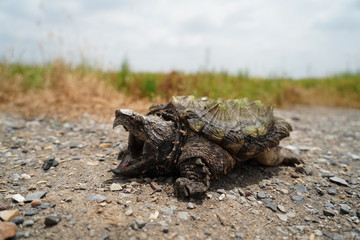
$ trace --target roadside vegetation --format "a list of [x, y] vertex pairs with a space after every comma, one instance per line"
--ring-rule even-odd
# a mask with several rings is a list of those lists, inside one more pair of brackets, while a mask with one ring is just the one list
[[[128, 105], [144, 112], [150, 103], [155, 101], [165, 102], [173, 95], [186, 95], [191, 94], [197, 96], [221, 97], [226, 99], [247, 97], [252, 100], [259, 99], [268, 104], [273, 104], [279, 107], [286, 107], [296, 104], [334, 106], [360, 108], [360, 73], [346, 73], [320, 78], [312, 78], [295, 80], [286, 78], [262, 78], [252, 77], [245, 73], [234, 75], [224, 72], [207, 72], [185, 73], [180, 72], [160, 73], [132, 72], [128, 62], [124, 61], [119, 71], [103, 71], [83, 65], [74, 67], [65, 63], [60, 59], [51, 63], [41, 65], [11, 64], [4, 62], [0, 63], [0, 104], [4, 110], [19, 107], [35, 113], [37, 109], [57, 107], [61, 106], [69, 108], [74, 108], [82, 112], [82, 106], [87, 104], [92, 106], [93, 110], [122, 105]], [[86, 111], [94, 112], [90, 109], [85, 109]]]

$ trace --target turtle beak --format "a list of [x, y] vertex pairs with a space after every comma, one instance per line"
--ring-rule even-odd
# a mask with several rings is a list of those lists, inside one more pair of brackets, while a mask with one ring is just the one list
[[133, 110], [125, 109], [119, 109], [115, 111], [115, 118], [113, 122], [113, 129], [119, 125], [123, 125], [127, 122], [133, 120], [135, 116], [135, 112], [131, 111]]
[[144, 130], [149, 126], [146, 125], [147, 121], [146, 117], [140, 114], [128, 109], [120, 109], [115, 111], [115, 118], [113, 124], [113, 128], [117, 127], [118, 125], [122, 125], [125, 129], [127, 131], [133, 134], [137, 137], [143, 140], [147, 139], [146, 138], [146, 132], [148, 132]]

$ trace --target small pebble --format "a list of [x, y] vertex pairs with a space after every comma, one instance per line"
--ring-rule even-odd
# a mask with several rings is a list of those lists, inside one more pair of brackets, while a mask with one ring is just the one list
[[55, 157], [53, 157], [45, 159], [43, 164], [42, 169], [46, 171], [47, 170], [51, 168], [51, 167], [55, 167], [59, 165], [59, 164], [55, 159]]
[[309, 191], [307, 189], [304, 185], [300, 184], [297, 184], [292, 187], [292, 188], [299, 192], [305, 193]]
[[328, 179], [332, 182], [336, 183], [340, 185], [349, 186], [349, 185], [346, 180], [343, 179], [339, 177], [333, 176], [335, 177], [331, 177]]
[[264, 199], [266, 196], [267, 195], [263, 192], [258, 192], [257, 195], [258, 199]]
[[123, 189], [120, 184], [116, 183], [112, 183], [110, 186], [110, 191], [119, 191]]
[[34, 192], [27, 195], [24, 201], [26, 203], [31, 202], [35, 200], [43, 198], [47, 193], [46, 191], [37, 191], [39, 192]]
[[35, 215], [39, 213], [39, 210], [33, 209], [27, 211], [23, 214], [26, 216], [31, 216]]
[[187, 208], [190, 209], [194, 209], [195, 207], [196, 206], [192, 203], [190, 201], [187, 205]]
[[6, 239], [14, 237], [16, 233], [17, 229], [17, 227], [15, 223], [11, 222], [0, 222], [0, 239]]
[[211, 233], [208, 229], [204, 229], [204, 234], [207, 235], [211, 235]]
[[327, 190], [328, 194], [331, 195], [336, 195], [337, 194], [337, 190], [333, 188], [331, 188]]
[[340, 214], [349, 214], [351, 210], [351, 207], [349, 205], [345, 204], [339, 204], [340, 208]]
[[44, 224], [49, 227], [49, 226], [53, 226], [58, 224], [61, 220], [61, 216], [62, 215], [54, 213], [56, 214], [52, 214], [45, 217]]
[[40, 199], [38, 199], [33, 201], [32, 201], [30, 205], [32, 206], [30, 207], [36, 207], [41, 205], [42, 203]]
[[226, 192], [226, 190], [224, 189], [217, 189], [217, 193], [221, 194], [225, 194]]
[[240, 238], [240, 239], [244, 238], [244, 234], [240, 232], [236, 232], [235, 235], [236, 238]]
[[25, 198], [20, 194], [16, 194], [12, 196], [12, 200], [18, 203], [20, 203], [24, 202]]
[[131, 216], [133, 213], [133, 212], [132, 208], [128, 208], [125, 212], [126, 217], [127, 216]]
[[324, 194], [324, 192], [321, 188], [317, 187], [316, 186], [315, 190], [319, 196], [323, 196]]
[[95, 201], [99, 203], [100, 203], [106, 200], [107, 198], [108, 197], [97, 194], [89, 194], [87, 197], [89, 201]]
[[25, 218], [21, 216], [16, 216], [18, 217], [15, 217], [10, 221], [16, 224], [17, 225], [22, 224], [24, 222]]
[[301, 203], [304, 201], [304, 197], [300, 195], [293, 195], [295, 196], [291, 196], [291, 198], [294, 202]]
[[157, 184], [159, 183], [154, 182], [150, 182], [150, 185], [152, 189], [156, 192], [160, 192], [161, 191], [161, 187]]
[[336, 213], [332, 210], [328, 209], [324, 209], [326, 210], [323, 210], [323, 214], [326, 216], [331, 216], [332, 217], [336, 215]]
[[147, 223], [143, 220], [141, 219], [137, 219], [136, 218], [135, 223], [138, 229], [142, 229], [146, 224]]
[[287, 222], [288, 218], [287, 215], [283, 214], [276, 214], [279, 219], [284, 222]]
[[277, 208], [276, 203], [275, 205], [272, 199], [262, 199], [261, 201], [265, 204], [263, 205], [275, 212], [277, 211]]
[[182, 211], [181, 211], [177, 213], [178, 218], [182, 220], [188, 220], [190, 216], [188, 212]]
[[163, 227], [162, 231], [165, 233], [168, 233], [169, 231], [169, 227]]
[[300, 178], [300, 175], [296, 173], [291, 173], [291, 177], [294, 178]]
[[280, 212], [286, 213], [286, 210], [284, 206], [282, 205], [277, 205], [277, 209], [278, 208]]
[[225, 199], [226, 195], [225, 194], [221, 194], [219, 197], [220, 202], [221, 201]]
[[18, 209], [13, 209], [15, 210], [8, 210], [0, 211], [0, 218], [5, 221], [9, 221], [16, 217], [20, 215], [20, 213]]
[[30, 227], [34, 225], [34, 220], [30, 220], [32, 219], [28, 220], [25, 220], [22, 225], [22, 226], [26, 227]]
[[244, 192], [246, 197], [251, 196], [253, 193], [249, 190], [245, 190], [245, 192]]

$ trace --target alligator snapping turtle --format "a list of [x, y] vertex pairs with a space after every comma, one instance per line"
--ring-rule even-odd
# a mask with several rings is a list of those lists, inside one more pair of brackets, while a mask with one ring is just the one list
[[121, 124], [129, 133], [128, 148], [119, 153], [118, 158], [122, 162], [111, 172], [121, 176], [138, 176], [143, 174], [154, 175], [162, 175], [176, 172], [180, 177], [176, 179], [174, 189], [177, 196], [189, 196], [200, 195], [206, 192], [209, 187], [210, 180], [227, 173], [235, 166], [236, 162], [254, 159], [263, 165], [274, 166], [286, 160], [296, 161], [296, 158], [287, 158], [280, 154], [281, 149], [278, 145], [280, 140], [288, 136], [292, 128], [290, 124], [284, 120], [273, 115], [273, 106], [265, 106], [259, 101], [249, 102], [245, 99], [225, 100], [221, 99], [197, 98], [193, 96], [178, 96], [172, 98], [168, 104], [155, 104], [151, 106], [147, 115], [142, 115], [131, 110], [125, 109], [116, 110], [113, 128]]

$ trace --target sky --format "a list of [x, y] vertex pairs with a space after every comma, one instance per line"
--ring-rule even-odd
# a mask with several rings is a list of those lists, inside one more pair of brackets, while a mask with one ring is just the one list
[[104, 0], [100, 1], [90, 0], [0, 0], [0, 59], [11, 62], [41, 63], [63, 58], [67, 62], [75, 64], [85, 63], [104, 69], [118, 70], [125, 58], [129, 61], [132, 70], [137, 71], [167, 72], [173, 70], [188, 72], [204, 71], [228, 71], [232, 73], [246, 72], [253, 76], [269, 77], [278, 76], [297, 78], [308, 77], [320, 77], [346, 71], [360, 71], [360, 0], [195, 0], [126, 0]]

